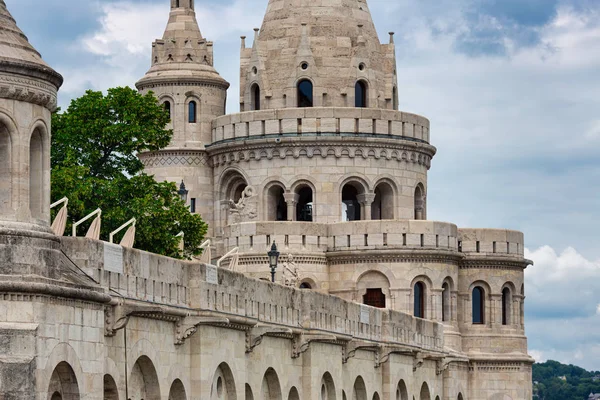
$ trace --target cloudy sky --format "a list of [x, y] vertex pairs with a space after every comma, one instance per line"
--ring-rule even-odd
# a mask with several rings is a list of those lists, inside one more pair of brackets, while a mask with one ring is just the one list
[[[537, 264], [527, 270], [527, 327], [531, 354], [539, 360], [554, 359], [600, 371], [600, 233], [600, 124], [600, 1], [590, 0], [368, 0], [381, 40], [387, 40], [387, 31], [396, 31], [401, 109], [427, 116], [432, 122], [432, 142], [439, 148], [430, 173], [428, 200], [430, 218], [453, 222], [463, 227], [499, 227], [525, 231], [529, 256]], [[66, 78], [59, 99], [63, 107], [87, 89], [103, 90], [118, 85], [133, 85], [149, 68], [151, 40], [162, 36], [168, 13], [168, 0], [5, 0], [11, 12], [44, 58]], [[215, 43], [216, 68], [231, 84], [228, 112], [237, 112], [239, 35], [252, 36], [252, 28], [259, 26], [268, 0], [198, 0], [198, 17], [203, 35]]]

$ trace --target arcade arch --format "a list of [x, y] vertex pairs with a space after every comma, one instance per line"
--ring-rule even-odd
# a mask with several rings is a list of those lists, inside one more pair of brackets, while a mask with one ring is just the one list
[[146, 356], [140, 356], [134, 364], [129, 381], [129, 396], [133, 399], [137, 398], [147, 400], [161, 400], [160, 393], [159, 382], [156, 370], [152, 361]]
[[330, 373], [326, 372], [323, 376], [321, 383], [321, 395], [320, 400], [335, 400], [336, 398], [335, 385], [332, 377]]
[[362, 377], [358, 376], [356, 379], [353, 387], [353, 391], [352, 400], [367, 400], [367, 393], [365, 383]]
[[386, 308], [386, 299], [390, 297], [390, 283], [387, 277], [382, 273], [378, 271], [369, 271], [360, 277], [357, 283], [357, 291], [364, 304], [374, 307], [381, 308]]
[[362, 212], [362, 206], [360, 201], [366, 192], [366, 188], [358, 181], [349, 181], [342, 186], [341, 195], [341, 205], [342, 209], [341, 216], [343, 222], [356, 221], [363, 219]]
[[425, 188], [420, 182], [415, 188], [414, 197], [414, 210], [415, 208], [414, 217], [415, 220], [425, 220], [426, 218]]
[[397, 387], [396, 394], [396, 400], [409, 400], [407, 388], [405, 383], [404, 380], [400, 380]]
[[288, 210], [286, 200], [284, 195], [285, 193], [285, 188], [280, 182], [275, 182], [267, 186], [266, 195], [266, 208], [265, 213], [267, 221], [288, 221]]
[[211, 388], [211, 400], [233, 400], [237, 399], [235, 383], [232, 371], [227, 363], [221, 363], [215, 372]]
[[169, 394], [169, 400], [187, 400], [187, 398], [185, 388], [181, 380], [177, 379], [172, 383]]
[[388, 182], [384, 181], [377, 184], [374, 191], [375, 197], [371, 209], [371, 220], [393, 220], [395, 217], [395, 208], [394, 204], [395, 192], [393, 186]]
[[261, 400], [282, 400], [282, 393], [279, 379], [277, 374], [273, 368], [269, 368], [265, 373], [262, 381], [261, 390]]
[[427, 383], [425, 382], [424, 382], [421, 388], [420, 393], [420, 400], [431, 400], [431, 396], [429, 388]]
[[55, 368], [51, 376], [48, 393], [48, 400], [77, 400], [81, 399], [77, 378], [73, 369], [67, 362], [60, 362]]
[[116, 383], [114, 379], [111, 375], [107, 374], [105, 374], [103, 379], [104, 385], [104, 400], [119, 400], [118, 389]]
[[297, 387], [292, 387], [290, 390], [288, 397], [288, 400], [300, 400], [299, 394], [297, 389], [295, 388]]

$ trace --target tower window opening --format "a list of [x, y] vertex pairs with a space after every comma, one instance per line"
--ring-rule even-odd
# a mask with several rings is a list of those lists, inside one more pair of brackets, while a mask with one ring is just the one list
[[253, 110], [257, 111], [261, 109], [261, 95], [260, 88], [258, 84], [253, 84], [251, 88], [252, 110]]
[[287, 221], [288, 217], [287, 210], [287, 205], [284, 196], [284, 189], [278, 185], [274, 185], [268, 190], [267, 197], [267, 213], [269, 221]]
[[190, 205], [190, 212], [192, 213], [196, 213], [196, 198], [191, 198]]
[[484, 292], [483, 288], [478, 286], [473, 289], [472, 296], [472, 318], [473, 324], [485, 324], [485, 299]]
[[194, 101], [190, 101], [189, 106], [189, 111], [188, 109], [189, 115], [189, 120], [188, 118], [189, 123], [196, 123], [197, 121], [197, 103]]
[[415, 217], [414, 215], [415, 220], [425, 220], [425, 198], [424, 187], [420, 183], [415, 190], [414, 199]]
[[42, 218], [43, 214], [44, 182], [44, 176], [43, 172], [44, 166], [44, 161], [43, 142], [41, 132], [37, 128], [31, 136], [29, 165], [30, 183], [29, 191], [30, 197], [30, 210], [33, 218]]
[[442, 287], [442, 322], [446, 322], [450, 320], [450, 290], [449, 285], [446, 281]]
[[10, 210], [12, 205], [12, 188], [11, 165], [11, 139], [8, 131], [4, 125], [0, 122], [0, 212], [4, 212]]
[[361, 206], [358, 200], [359, 191], [354, 185], [350, 184], [346, 184], [342, 190], [342, 221], [346, 222], [353, 221], [357, 221], [361, 220]]
[[417, 282], [414, 287], [413, 293], [414, 299], [414, 316], [420, 318], [425, 318], [425, 288], [423, 282]]
[[511, 307], [512, 300], [511, 302], [511, 293], [509, 288], [505, 287], [502, 292], [502, 325], [508, 325], [512, 322], [510, 322]]
[[297, 98], [298, 96], [298, 107], [300, 108], [313, 107], [313, 85], [311, 81], [307, 80], [303, 80], [298, 83]]
[[366, 108], [367, 106], [367, 86], [365, 82], [363, 81], [358, 81], [355, 86], [355, 107], [360, 108]]
[[313, 192], [311, 188], [307, 186], [303, 186], [298, 192], [298, 200], [296, 212], [297, 213], [296, 218], [297, 221], [306, 222], [313, 222]]
[[163, 104], [164, 108], [167, 113], [169, 117], [170, 120], [171, 118], [171, 103], [169, 101], [165, 101]]
[[363, 304], [378, 308], [386, 308], [386, 297], [381, 288], [377, 288], [375, 289], [366, 289], [366, 293], [363, 297]]

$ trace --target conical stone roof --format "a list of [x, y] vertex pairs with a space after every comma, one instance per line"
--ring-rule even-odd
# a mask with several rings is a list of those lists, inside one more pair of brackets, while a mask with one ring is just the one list
[[62, 84], [63, 80], [62, 76], [45, 63], [41, 56], [29, 42], [27, 38], [17, 25], [14, 19], [8, 10], [4, 0], [0, 0], [0, 72], [5, 72], [27, 76], [41, 79], [52, 84], [58, 89]]
[[150, 87], [154, 84], [160, 84], [183, 81], [190, 83], [210, 83], [228, 88], [229, 83], [220, 76], [213, 66], [213, 44], [202, 37], [194, 10], [190, 4], [183, 2], [186, 6], [172, 7], [167, 25], [162, 39], [156, 40], [152, 46], [152, 66], [146, 74], [136, 85], [140, 90], [146, 87]]

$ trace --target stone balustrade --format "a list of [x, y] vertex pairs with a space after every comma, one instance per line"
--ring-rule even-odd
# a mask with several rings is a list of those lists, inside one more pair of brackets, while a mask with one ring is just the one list
[[212, 134], [213, 145], [225, 141], [253, 139], [271, 135], [318, 135], [329, 136], [353, 134], [368, 135], [383, 137], [390, 137], [429, 143], [430, 139], [430, 123], [426, 118], [413, 114], [390, 110], [362, 108], [293, 108], [259, 111], [253, 111], [227, 115], [217, 118], [213, 121]]
[[238, 247], [241, 253], [248, 253], [257, 252], [261, 254], [266, 252], [274, 240], [282, 251], [325, 252], [355, 250], [400, 249], [436, 249], [452, 251], [458, 251], [458, 231], [456, 225], [442, 222], [409, 220], [400, 221], [386, 220], [360, 221], [329, 224], [298, 222], [256, 222], [236, 224], [228, 226], [225, 233], [227, 250]]

